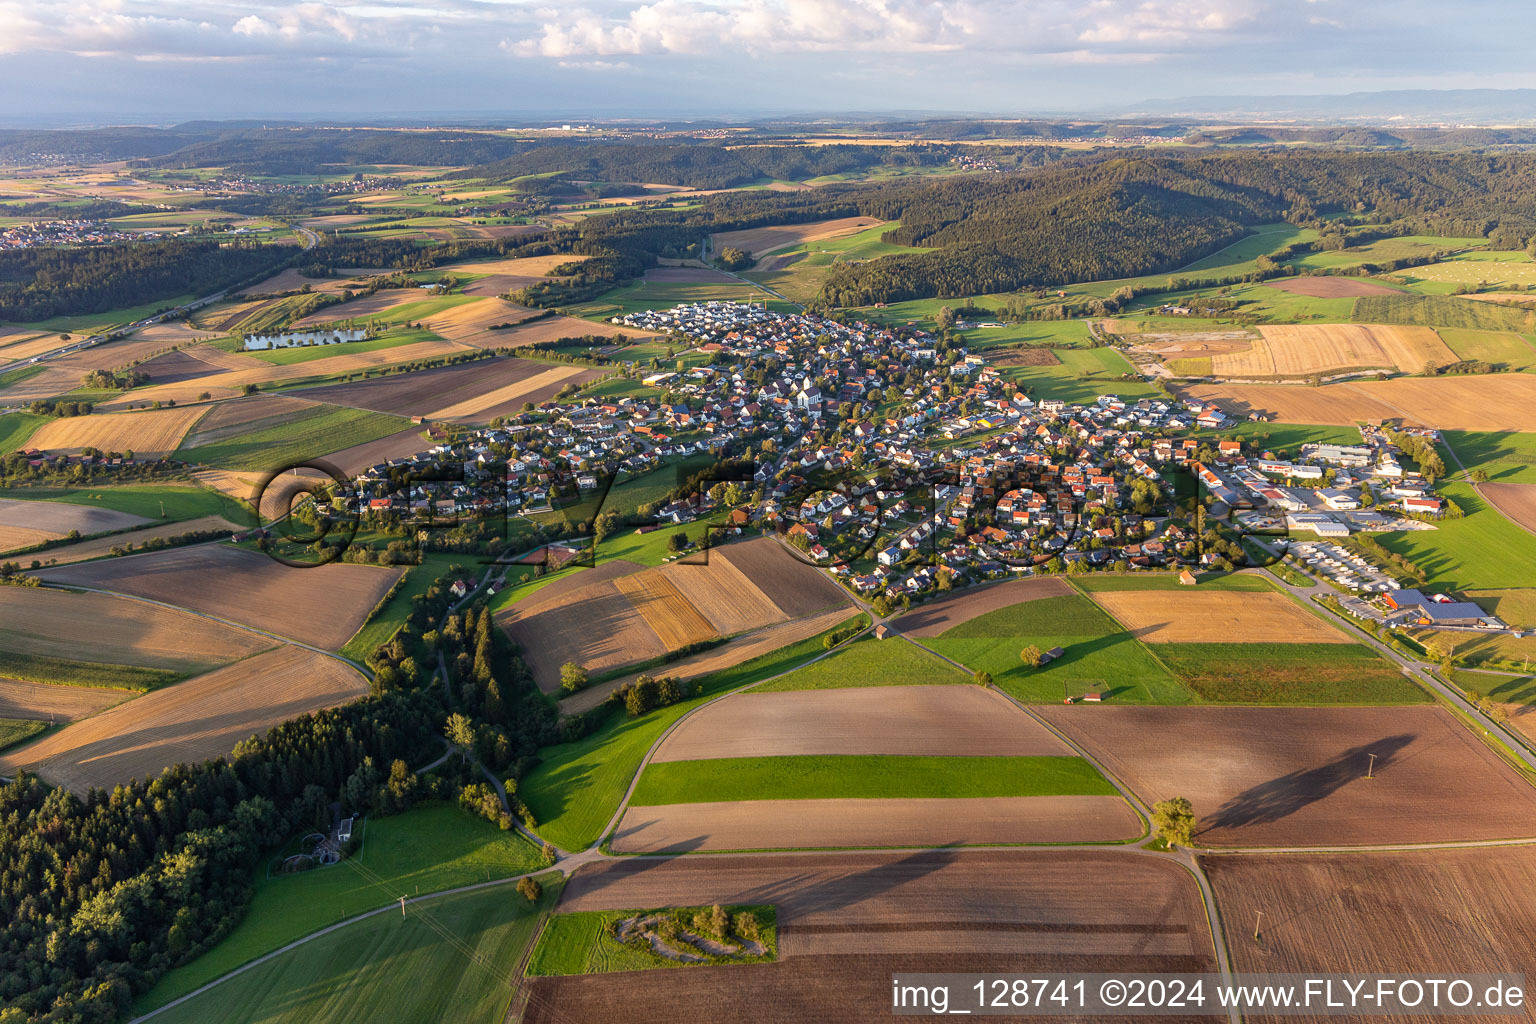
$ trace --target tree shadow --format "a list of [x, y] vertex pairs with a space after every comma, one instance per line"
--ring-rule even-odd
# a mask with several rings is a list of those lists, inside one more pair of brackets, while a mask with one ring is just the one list
[[1253, 787], [1234, 797], [1216, 811], [1207, 821], [1201, 833], [1220, 829], [1273, 823], [1331, 795], [1350, 782], [1361, 779], [1371, 767], [1370, 755], [1375, 754], [1374, 773], [1380, 773], [1398, 760], [1398, 753], [1418, 738], [1415, 734], [1399, 734], [1351, 748], [1323, 765], [1291, 773]]

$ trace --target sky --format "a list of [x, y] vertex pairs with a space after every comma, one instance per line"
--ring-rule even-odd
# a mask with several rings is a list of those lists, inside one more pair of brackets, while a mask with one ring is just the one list
[[262, 0], [0, 0], [0, 91], [8, 120], [159, 119], [308, 116], [411, 117], [430, 113], [518, 116], [709, 116], [905, 111], [1017, 114], [1134, 110], [1139, 102], [1168, 97], [1339, 93], [1401, 89], [1536, 88], [1528, 41], [1536, 35], [1536, 3], [1524, 0], [1052, 0], [430, 0], [276, 3]]

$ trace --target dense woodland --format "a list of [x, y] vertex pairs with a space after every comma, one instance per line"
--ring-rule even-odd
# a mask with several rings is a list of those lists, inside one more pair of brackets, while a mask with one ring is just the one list
[[73, 248], [30, 248], [0, 253], [0, 320], [35, 321], [66, 314], [77, 315], [143, 305], [188, 294], [204, 295], [262, 275], [293, 255], [291, 249], [247, 243], [204, 240], [162, 240]]

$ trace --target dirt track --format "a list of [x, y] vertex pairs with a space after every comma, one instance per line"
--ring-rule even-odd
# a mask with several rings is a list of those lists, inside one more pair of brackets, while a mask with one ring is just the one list
[[[1436, 707], [1332, 708], [1065, 707], [1050, 705], [1037, 709], [1148, 803], [1178, 795], [1191, 799], [1200, 824], [1197, 842], [1212, 846], [1330, 845], [1339, 846], [1536, 836], [1536, 792], [1446, 712]], [[1373, 779], [1366, 779], [1371, 753], [1376, 755]]]
[[646, 853], [766, 849], [1011, 844], [1059, 842], [1108, 842], [1131, 839], [1141, 834], [1140, 820], [1119, 796], [1073, 796], [953, 798], [779, 800], [693, 803], [628, 808], [611, 840], [615, 852]]
[[685, 719], [663, 742], [652, 758], [653, 762], [714, 758], [786, 755], [836, 754], [1072, 756], [1068, 747], [994, 691], [964, 686], [900, 686], [736, 694], [707, 706]]

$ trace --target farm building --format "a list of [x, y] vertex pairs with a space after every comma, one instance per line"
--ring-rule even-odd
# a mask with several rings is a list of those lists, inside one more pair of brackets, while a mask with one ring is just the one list
[[1456, 601], [1445, 594], [1425, 595], [1419, 590], [1406, 588], [1385, 594], [1385, 600], [1389, 607], [1399, 610], [1407, 610], [1413, 613], [1415, 624], [1427, 626], [1472, 626], [1488, 628], [1504, 628], [1504, 623], [1497, 618], [1485, 612], [1476, 603]]

